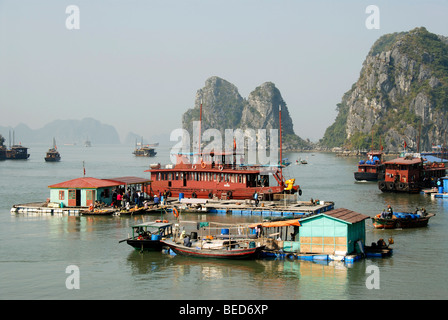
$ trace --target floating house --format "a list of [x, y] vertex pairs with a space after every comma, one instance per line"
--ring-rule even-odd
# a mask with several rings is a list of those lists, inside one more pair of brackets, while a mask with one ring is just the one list
[[94, 204], [96, 200], [110, 205], [112, 201], [112, 193], [113, 188], [122, 185], [122, 183], [117, 181], [93, 178], [91, 177], [84, 177], [80, 178], [74, 179], [48, 186], [50, 189], [50, 203], [59, 203], [66, 207], [87, 207]]
[[50, 202], [61, 204], [66, 207], [87, 207], [95, 203], [95, 201], [103, 202], [107, 205], [111, 205], [113, 190], [120, 186], [126, 190], [129, 188], [136, 188], [143, 191], [143, 187], [150, 183], [150, 180], [137, 177], [128, 176], [108, 179], [100, 179], [89, 177], [85, 177], [74, 179], [48, 186], [50, 189]]
[[323, 259], [327, 260], [331, 256], [337, 255], [341, 257], [345, 257], [349, 255], [355, 255], [361, 251], [365, 244], [366, 239], [365, 220], [371, 217], [347, 209], [341, 208], [297, 219], [282, 221], [268, 222], [250, 225], [250, 228], [263, 228], [263, 235], [268, 238], [276, 238], [271, 248], [287, 253], [296, 254], [298, 259], [315, 258], [319, 256]]
[[339, 253], [343, 255], [355, 253], [358, 249], [357, 242], [361, 241], [364, 246], [366, 238], [365, 227], [365, 220], [370, 218], [369, 216], [345, 209], [341, 208], [330, 211], [317, 215], [301, 219], [298, 237], [300, 249], [300, 253], [315, 253], [332, 254]]

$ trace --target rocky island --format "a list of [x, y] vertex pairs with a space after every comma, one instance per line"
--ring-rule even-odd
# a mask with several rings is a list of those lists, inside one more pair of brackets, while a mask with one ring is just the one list
[[385, 151], [402, 151], [406, 141], [408, 150], [419, 151], [430, 150], [432, 145], [445, 144], [448, 122], [448, 38], [428, 32], [423, 26], [407, 32], [388, 34], [381, 37], [374, 43], [363, 64], [358, 81], [343, 95], [342, 100], [337, 106], [338, 114], [334, 122], [326, 131], [319, 144], [328, 148], [341, 147], [352, 150], [370, 149], [373, 135], [374, 148], [379, 149], [380, 140]]

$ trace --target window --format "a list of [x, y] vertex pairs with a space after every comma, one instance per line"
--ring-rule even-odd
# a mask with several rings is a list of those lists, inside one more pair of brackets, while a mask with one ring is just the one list
[[64, 190], [60, 190], [59, 193], [59, 200], [65, 200], [65, 191]]

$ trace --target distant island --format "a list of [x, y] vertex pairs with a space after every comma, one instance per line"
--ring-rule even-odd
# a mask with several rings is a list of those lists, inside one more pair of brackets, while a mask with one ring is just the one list
[[120, 139], [116, 130], [113, 126], [101, 123], [101, 122], [92, 118], [85, 118], [81, 120], [56, 120], [47, 124], [43, 127], [38, 129], [31, 129], [25, 124], [20, 124], [13, 128], [0, 126], [0, 134], [5, 139], [4, 144], [8, 145], [13, 143], [13, 141], [8, 141], [10, 132], [14, 132], [15, 140], [16, 144], [21, 143], [25, 145], [29, 143], [51, 143], [54, 137], [59, 144], [84, 144], [86, 140], [90, 140], [92, 145], [99, 144], [120, 144]]

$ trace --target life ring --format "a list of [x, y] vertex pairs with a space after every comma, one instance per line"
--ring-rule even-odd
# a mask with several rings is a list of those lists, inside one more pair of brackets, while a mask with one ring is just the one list
[[221, 172], [223, 170], [223, 166], [221, 165], [218, 167]]
[[213, 199], [213, 194], [211, 191], [208, 195], [209, 200], [210, 199]]
[[386, 184], [383, 180], [382, 182], [380, 182], [379, 186], [380, 190], [385, 190], [386, 188]]
[[302, 194], [302, 189], [301, 190], [300, 188], [298, 192], [300, 197]]
[[192, 198], [197, 198], [197, 195], [194, 191], [192, 194]]
[[175, 218], [178, 218], [179, 214], [178, 210], [175, 208], [173, 208], [173, 214]]
[[395, 186], [394, 182], [388, 182], [387, 184], [387, 188], [388, 190], [392, 190], [396, 187]]
[[230, 199], [232, 199], [232, 194], [233, 196], [232, 191], [227, 191], [227, 197]]
[[201, 168], [205, 169], [204, 168], [206, 167], [206, 163], [205, 162], [201, 162]]

